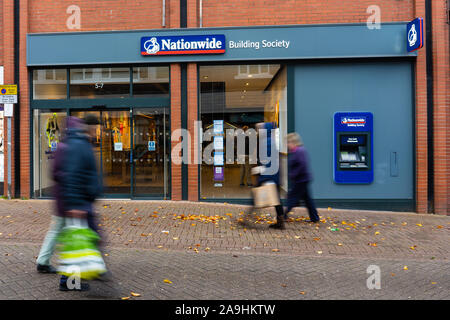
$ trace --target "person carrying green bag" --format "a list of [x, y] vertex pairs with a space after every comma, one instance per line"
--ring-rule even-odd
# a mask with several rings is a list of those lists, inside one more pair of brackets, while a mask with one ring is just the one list
[[[83, 120], [69, 116], [66, 134], [64, 142], [65, 146], [64, 150], [58, 159], [59, 164], [55, 166], [59, 171], [58, 187], [59, 201], [64, 220], [64, 226], [58, 236], [59, 259], [60, 265], [57, 270], [61, 276], [59, 289], [63, 291], [74, 290], [89, 291], [89, 284], [80, 280], [101, 279], [106, 273], [106, 268], [97, 245], [100, 239], [92, 205], [101, 192], [101, 178], [98, 173], [91, 140], [95, 134], [96, 126], [100, 123], [94, 115], [88, 114]], [[68, 279], [72, 281], [74, 277], [82, 284], [75, 286]]]

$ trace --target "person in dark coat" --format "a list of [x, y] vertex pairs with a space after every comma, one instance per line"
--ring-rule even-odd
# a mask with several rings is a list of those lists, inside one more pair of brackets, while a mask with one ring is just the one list
[[37, 259], [37, 271], [40, 273], [56, 273], [56, 269], [49, 263], [57, 241], [57, 237], [65, 226], [64, 219], [67, 215], [81, 216], [85, 213], [90, 228], [98, 232], [98, 225], [94, 216], [92, 204], [101, 191], [101, 179], [97, 173], [93, 152], [90, 143], [90, 139], [93, 134], [95, 129], [94, 124], [98, 123], [97, 118], [88, 117], [84, 120], [74, 117], [67, 117], [67, 124], [66, 135], [63, 141], [59, 143], [55, 152], [51, 170], [52, 179], [54, 180], [53, 193], [56, 207], [49, 230], [46, 235]]
[[309, 184], [312, 180], [312, 175], [310, 170], [307, 152], [298, 133], [290, 133], [287, 137], [287, 143], [289, 152], [288, 161], [288, 166], [289, 178], [291, 182], [292, 188], [289, 190], [287, 202], [288, 206], [283, 217], [287, 219], [289, 213], [294, 207], [298, 206], [300, 200], [304, 200], [309, 213], [310, 221], [315, 223], [320, 220], [317, 210], [310, 195], [309, 188]]
[[[272, 134], [277, 129], [275, 123], [271, 122], [265, 122], [267, 123], [258, 124], [257, 127], [259, 129], [266, 129], [266, 136], [263, 136], [263, 142], [266, 138], [267, 156], [267, 163], [263, 163], [260, 161], [265, 159], [259, 159], [258, 166], [252, 169], [252, 174], [259, 174], [258, 181], [258, 186], [269, 183], [273, 183], [276, 184], [278, 193], [278, 200], [280, 197], [280, 188], [279, 165], [279, 156], [277, 147], [275, 150], [276, 154], [272, 155], [272, 145], [276, 143], [275, 141], [272, 141]], [[280, 205], [274, 206], [277, 214], [277, 222], [269, 226], [270, 228], [281, 229], [285, 229], [283, 217], [283, 208], [280, 201]], [[258, 147], [261, 148], [261, 145]]]

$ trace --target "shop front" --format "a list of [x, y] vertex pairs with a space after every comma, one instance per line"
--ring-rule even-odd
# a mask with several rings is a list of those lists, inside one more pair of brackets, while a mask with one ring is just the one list
[[[173, 191], [180, 187], [184, 194], [194, 190], [195, 200], [246, 203], [251, 197], [250, 171], [259, 158], [253, 158], [252, 143], [258, 122], [275, 122], [278, 128], [276, 143], [280, 161], [281, 195], [284, 199], [289, 186], [287, 170], [288, 151], [284, 137], [290, 132], [299, 132], [309, 150], [314, 178], [312, 193], [319, 205], [337, 205], [363, 208], [379, 208], [386, 204], [390, 209], [415, 210], [414, 71], [416, 53], [408, 53], [406, 49], [406, 23], [390, 23], [377, 30], [369, 30], [365, 24], [160, 30], [113, 32], [88, 32], [28, 35], [28, 64], [32, 86], [31, 106], [33, 118], [33, 197], [47, 197], [51, 195], [51, 180], [48, 173], [53, 152], [64, 131], [64, 120], [68, 115], [83, 116], [88, 112], [96, 114], [101, 121], [94, 144], [99, 166], [104, 178], [105, 196], [119, 198], [176, 199]], [[200, 122], [200, 150], [193, 150], [201, 154], [212, 146], [212, 162], [200, 157], [200, 163], [181, 164], [180, 177], [174, 175], [172, 153], [174, 146], [171, 136], [175, 129], [187, 129], [194, 125], [186, 120]], [[371, 134], [355, 130], [346, 141], [335, 141], [334, 128], [335, 114], [371, 114]], [[197, 70], [187, 76], [173, 73], [174, 65], [182, 67], [194, 63]], [[339, 172], [344, 177], [357, 175], [366, 169], [370, 178], [363, 181], [335, 179]], [[228, 144], [231, 140], [238, 141], [241, 133], [245, 142], [243, 152], [238, 152], [238, 143]], [[195, 104], [188, 103], [188, 97], [196, 96]], [[172, 91], [179, 83], [181, 91]], [[196, 174], [189, 172], [195, 166]], [[370, 162], [367, 152], [370, 146]]]
[[167, 65], [155, 67], [123, 67], [36, 69], [32, 71], [33, 92], [31, 105], [33, 112], [33, 187], [34, 197], [48, 197], [52, 196], [50, 170], [54, 153], [64, 134], [67, 116], [84, 117], [87, 113], [94, 114], [100, 121], [93, 144], [98, 166], [103, 176], [104, 195], [108, 197], [129, 198], [151, 198], [166, 199], [170, 197], [170, 110], [168, 106], [169, 92], [169, 74]]

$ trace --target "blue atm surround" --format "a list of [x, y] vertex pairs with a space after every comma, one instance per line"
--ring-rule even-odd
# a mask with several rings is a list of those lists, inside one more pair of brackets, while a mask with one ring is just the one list
[[342, 184], [369, 184], [373, 182], [373, 115], [369, 112], [336, 112], [334, 116], [334, 182]]

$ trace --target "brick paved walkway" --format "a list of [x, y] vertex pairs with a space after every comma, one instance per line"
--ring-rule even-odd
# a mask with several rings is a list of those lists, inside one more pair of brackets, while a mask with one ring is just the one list
[[[303, 220], [307, 215], [304, 209], [296, 209], [284, 231], [267, 229], [273, 213], [270, 209], [258, 213], [259, 221], [254, 218], [245, 227], [238, 223], [246, 206], [202, 203], [152, 201], [100, 201], [96, 207], [99, 212], [99, 222], [106, 240], [107, 263], [114, 274], [115, 281], [111, 284], [94, 283], [90, 293], [60, 293], [57, 289], [57, 275], [37, 275], [35, 271], [35, 258], [48, 227], [53, 206], [52, 201], [34, 200], [1, 200], [0, 206], [0, 299], [29, 299], [118, 298], [130, 295], [131, 291], [141, 293], [141, 297], [131, 299], [409, 299], [450, 299], [449, 263], [450, 251], [449, 241], [450, 217], [404, 213], [339, 210], [319, 210], [322, 220], [320, 224], [309, 224]], [[381, 270], [381, 290], [367, 290], [367, 267], [372, 264], [378, 265]], [[163, 279], [170, 279], [172, 284], [163, 283]]]

